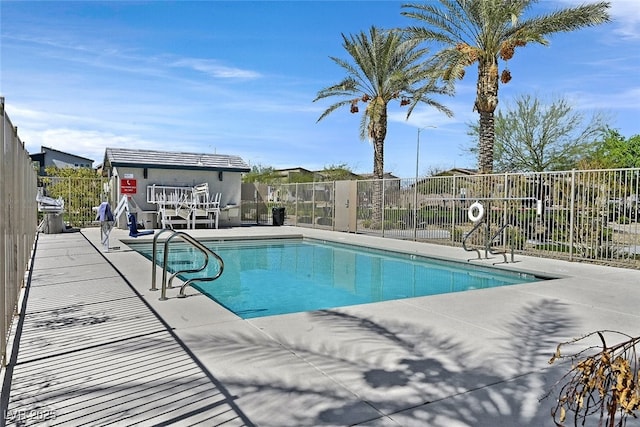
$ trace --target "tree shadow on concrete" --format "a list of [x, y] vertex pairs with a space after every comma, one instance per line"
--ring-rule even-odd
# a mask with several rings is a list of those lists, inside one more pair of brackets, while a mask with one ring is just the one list
[[[262, 339], [252, 335], [220, 335], [197, 344], [193, 350], [221, 358], [231, 357], [239, 365], [260, 365], [260, 373], [250, 379], [227, 372], [220, 380], [239, 395], [262, 407], [264, 411], [287, 412], [290, 425], [373, 425], [393, 422], [403, 426], [522, 426], [551, 424], [550, 410], [552, 402], [539, 401], [560, 376], [559, 367], [549, 367], [548, 361], [557, 344], [575, 329], [573, 323], [565, 313], [563, 304], [553, 300], [544, 300], [526, 307], [504, 324], [504, 333], [495, 335], [479, 349], [477, 345], [433, 331], [428, 325], [389, 320], [377, 321], [340, 310], [329, 310], [310, 313], [314, 325], [331, 331], [331, 340], [288, 339], [282, 336]], [[283, 347], [297, 358], [331, 380], [327, 382], [300, 381], [279, 377], [283, 363], [290, 363], [281, 356]], [[258, 420], [259, 425], [278, 425], [278, 421]], [[359, 340], [349, 340], [357, 329]], [[487, 357], [478, 358], [479, 351]]]

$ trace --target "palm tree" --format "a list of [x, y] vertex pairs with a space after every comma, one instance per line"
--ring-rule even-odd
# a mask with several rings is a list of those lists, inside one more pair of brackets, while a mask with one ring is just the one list
[[[479, 127], [478, 166], [481, 173], [491, 173], [493, 168], [494, 112], [497, 106], [499, 81], [506, 84], [511, 78], [506, 62], [514, 56], [515, 47], [523, 47], [529, 43], [548, 44], [546, 37], [554, 33], [571, 31], [610, 21], [607, 9], [611, 6], [607, 1], [562, 9], [549, 14], [536, 16], [527, 12], [537, 0], [439, 0], [418, 4], [406, 4], [402, 6], [405, 10], [401, 14], [425, 23], [425, 27], [412, 26], [406, 29], [409, 39], [433, 43], [441, 49], [432, 57], [434, 67], [441, 69], [441, 77], [452, 85], [455, 79], [461, 79], [467, 66], [478, 63], [477, 91], [474, 108], [480, 115]], [[499, 79], [498, 58], [506, 61]]]
[[[359, 113], [359, 102], [367, 104], [360, 123], [360, 138], [364, 141], [367, 137], [373, 142], [374, 154], [373, 174], [376, 181], [384, 178], [384, 143], [387, 131], [388, 104], [393, 100], [399, 100], [400, 106], [408, 106], [407, 119], [419, 101], [425, 103], [451, 116], [451, 110], [427, 96], [431, 94], [449, 94], [450, 90], [436, 85], [436, 81], [422, 59], [428, 53], [426, 49], [417, 49], [419, 41], [405, 39], [400, 31], [386, 31], [371, 27], [368, 36], [364, 31], [357, 35], [348, 37], [343, 34], [343, 46], [352, 58], [353, 63], [334, 57], [329, 57], [347, 72], [346, 77], [338, 83], [327, 87], [319, 91], [313, 102], [330, 97], [338, 97], [342, 99], [328, 107], [319, 118], [318, 122], [339, 108], [348, 106], [351, 113]], [[375, 224], [381, 224], [381, 185], [374, 186], [372, 219]]]

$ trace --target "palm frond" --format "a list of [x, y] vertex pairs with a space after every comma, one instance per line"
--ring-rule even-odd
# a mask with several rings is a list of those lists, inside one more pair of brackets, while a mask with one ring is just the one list
[[367, 139], [367, 130], [369, 126], [369, 116], [366, 114], [362, 114], [359, 126], [359, 139], [363, 141]]
[[[453, 90], [455, 80], [463, 77], [466, 67], [479, 60], [479, 77], [477, 81], [477, 95], [474, 108], [489, 117], [496, 108], [499, 82], [507, 83], [511, 76], [505, 73], [499, 80], [498, 59], [506, 61], [512, 58], [516, 47], [522, 47], [529, 43], [547, 44], [547, 37], [552, 34], [597, 25], [609, 21], [609, 2], [603, 1], [559, 10], [549, 14], [537, 15], [528, 11], [538, 0], [432, 0], [427, 2], [403, 4], [401, 14], [417, 21], [421, 24], [406, 28], [407, 38], [437, 46], [438, 50], [428, 61], [428, 66], [434, 70], [433, 75], [444, 82], [446, 89]], [[480, 144], [488, 149], [480, 150], [479, 165], [481, 170], [491, 171], [493, 156], [482, 153], [493, 153], [494, 133], [490, 119], [484, 121], [485, 132], [481, 132]], [[416, 107], [417, 99], [438, 108], [427, 96], [436, 92], [434, 87], [416, 89], [409, 113]]]
[[440, 102], [432, 98], [431, 95], [438, 95], [449, 96], [453, 94], [453, 87], [450, 85], [441, 85], [437, 82], [441, 81], [437, 77], [433, 77], [420, 87], [419, 87], [410, 94], [412, 100], [409, 106], [406, 117], [408, 119], [415, 108], [418, 104], [422, 103], [434, 108], [450, 117], [453, 117], [453, 111]]
[[522, 31], [525, 35], [541, 37], [555, 33], [573, 31], [582, 28], [599, 25], [610, 21], [610, 16], [607, 10], [611, 7], [609, 2], [600, 2], [571, 8], [562, 9], [546, 15], [534, 17], [524, 21], [514, 28], [512, 32]]
[[[400, 13], [407, 17], [422, 21], [426, 26], [423, 36], [423, 40], [443, 45], [459, 43], [465, 43], [469, 44], [476, 43], [481, 35], [482, 21], [482, 16], [480, 12], [480, 6], [492, 2], [480, 1], [461, 1], [439, 0], [439, 5], [435, 2], [429, 2], [425, 4], [406, 4], [401, 7], [408, 9], [414, 8], [414, 11], [404, 11]], [[420, 27], [408, 27], [405, 31], [412, 33], [416, 37], [420, 36]]]
[[319, 122], [324, 118], [337, 109], [342, 107], [348, 104], [351, 104], [351, 100], [344, 100], [336, 103], [327, 108], [318, 119], [316, 123]]
[[335, 96], [350, 96], [352, 97], [359, 92], [357, 92], [358, 84], [350, 77], [348, 77], [339, 83], [320, 90], [317, 94], [316, 98], [312, 101], [314, 102], [324, 98]]
[[349, 55], [349, 60], [330, 57], [334, 62], [346, 71], [347, 75], [343, 81], [319, 91], [314, 101], [329, 97], [343, 97], [341, 101], [330, 106], [322, 115], [319, 120], [343, 106], [351, 106], [351, 112], [356, 112], [355, 106], [360, 102], [368, 102], [367, 106], [362, 112], [360, 135], [365, 140], [373, 130], [372, 126], [382, 123], [386, 127], [387, 108], [390, 101], [397, 99], [401, 106], [423, 102], [435, 107], [449, 115], [451, 111], [439, 103], [429, 98], [428, 95], [450, 95], [451, 91], [424, 83], [428, 80], [434, 79], [434, 70], [424, 65], [431, 63], [426, 59], [429, 52], [428, 47], [420, 47], [421, 41], [407, 36], [407, 34], [398, 30], [382, 30], [372, 26], [368, 31], [348, 36], [342, 35], [343, 47]]

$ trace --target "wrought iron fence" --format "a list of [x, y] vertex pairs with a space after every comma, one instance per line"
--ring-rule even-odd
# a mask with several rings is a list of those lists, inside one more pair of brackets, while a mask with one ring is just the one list
[[[242, 194], [256, 194], [254, 198], [243, 198], [243, 219], [245, 223], [270, 223], [269, 214], [274, 207], [285, 207], [285, 224], [300, 226], [379, 235], [388, 238], [406, 239], [495, 251], [513, 250], [517, 253], [544, 257], [597, 262], [640, 269], [640, 169], [617, 169], [613, 170], [579, 170], [558, 172], [444, 176], [416, 179], [390, 179], [382, 181], [355, 181], [355, 188], [345, 199], [340, 188], [345, 181], [291, 184], [261, 185], [259, 190], [251, 191], [247, 186]], [[483, 227], [473, 229], [480, 212]], [[479, 203], [482, 212], [475, 208], [470, 209], [474, 203]]]
[[7, 361], [7, 340], [12, 321], [18, 309], [18, 303], [22, 287], [25, 285], [25, 277], [35, 240], [37, 223], [36, 212], [36, 172], [33, 168], [30, 157], [18, 135], [16, 129], [4, 111], [4, 98], [0, 97], [0, 139], [0, 300], [0, 364], [4, 367]]

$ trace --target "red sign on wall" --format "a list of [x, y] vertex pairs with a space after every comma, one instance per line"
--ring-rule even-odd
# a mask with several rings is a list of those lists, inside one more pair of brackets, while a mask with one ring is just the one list
[[137, 190], [137, 183], [136, 179], [121, 179], [120, 190], [121, 194], [136, 194]]

